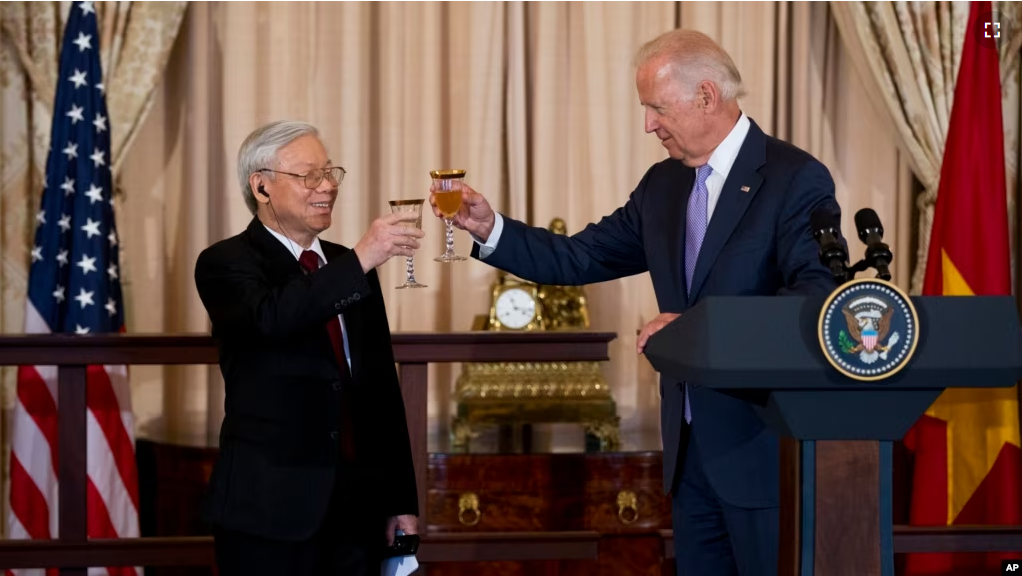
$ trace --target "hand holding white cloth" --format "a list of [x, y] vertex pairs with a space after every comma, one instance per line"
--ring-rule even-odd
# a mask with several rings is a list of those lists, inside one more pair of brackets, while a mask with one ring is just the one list
[[[383, 561], [381, 568], [381, 576], [407, 576], [415, 571], [419, 566], [416, 558], [413, 554], [406, 556], [400, 556], [388, 558]], [[396, 535], [403, 535], [405, 531], [397, 530]]]

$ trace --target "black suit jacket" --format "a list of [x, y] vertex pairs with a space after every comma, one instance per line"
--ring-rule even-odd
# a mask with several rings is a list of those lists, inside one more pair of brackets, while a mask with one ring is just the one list
[[[810, 230], [810, 215], [817, 207], [826, 207], [839, 216], [833, 181], [826, 167], [804, 151], [765, 135], [754, 121], [725, 182], [704, 237], [689, 291], [685, 276], [686, 210], [696, 171], [671, 158], [651, 166], [623, 207], [573, 236], [562, 236], [506, 218], [497, 247], [484, 261], [526, 279], [545, 284], [576, 285], [594, 283], [649, 272], [661, 312], [682, 313], [708, 295], [823, 295], [837, 287], [828, 269], [819, 264], [817, 245]], [[779, 438], [766, 427], [749, 402], [696, 385], [689, 390], [694, 419], [691, 427], [683, 417], [683, 383], [661, 376], [661, 425], [664, 454], [664, 488], [670, 491], [684, 461], [689, 433], [697, 440], [708, 480], [722, 499], [736, 506], [755, 508], [778, 506]], [[473, 247], [473, 256], [478, 257], [478, 245]]]
[[[417, 494], [404, 408], [393, 356], [388, 320], [376, 271], [364, 275], [356, 254], [345, 247], [320, 240], [328, 262], [313, 274], [304, 274], [295, 256], [255, 218], [243, 233], [214, 244], [199, 255], [195, 271], [197, 289], [211, 320], [226, 386], [225, 415], [220, 434], [220, 454], [210, 479], [209, 493], [203, 507], [204, 518], [215, 525], [275, 539], [300, 540], [308, 538], [323, 522], [338, 473], [358, 473], [366, 492], [359, 495], [380, 518], [418, 512]], [[339, 472], [340, 394], [350, 395], [357, 452], [355, 471]], [[342, 391], [340, 369], [326, 326], [327, 320], [343, 312], [350, 354], [353, 385]], [[353, 518], [352, 523], [370, 520]]]

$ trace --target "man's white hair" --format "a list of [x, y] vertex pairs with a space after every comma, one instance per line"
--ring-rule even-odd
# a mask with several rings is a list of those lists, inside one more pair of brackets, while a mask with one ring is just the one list
[[740, 74], [731, 57], [715, 42], [703, 33], [691, 30], [677, 29], [665, 33], [643, 45], [638, 51], [635, 58], [635, 65], [639, 67], [654, 59], [664, 58], [669, 64], [686, 92], [683, 99], [690, 100], [696, 96], [696, 88], [702, 81], [709, 81], [716, 85], [724, 102], [732, 101], [744, 96], [745, 92]]
[[[239, 149], [237, 165], [237, 172], [244, 199], [252, 214], [256, 214], [258, 205], [249, 181], [250, 175], [262, 169], [274, 169], [278, 166], [277, 153], [281, 149], [300, 137], [308, 135], [319, 136], [318, 130], [310, 124], [296, 121], [275, 121], [259, 128], [249, 134]], [[267, 176], [272, 179], [276, 176], [271, 172]]]

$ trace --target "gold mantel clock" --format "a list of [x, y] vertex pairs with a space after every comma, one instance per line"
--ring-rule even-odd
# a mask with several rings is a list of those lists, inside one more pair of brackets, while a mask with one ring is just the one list
[[493, 287], [488, 325], [488, 329], [497, 331], [516, 330], [545, 330], [544, 316], [539, 297], [539, 290], [537, 285], [511, 277], [502, 272], [498, 275], [498, 280]]
[[[455, 395], [458, 410], [451, 427], [452, 449], [457, 452], [467, 451], [479, 425], [489, 424], [508, 425], [563, 422], [580, 423], [586, 431], [587, 449], [606, 451], [617, 449], [619, 444], [619, 420], [609, 387], [597, 362], [498, 362], [494, 363], [465, 363], [457, 380]], [[493, 286], [489, 314], [477, 317], [473, 329], [500, 331], [552, 331], [585, 330], [589, 328], [589, 316], [583, 287], [538, 285], [500, 272]], [[566, 234], [564, 221], [557, 217], [549, 224], [552, 232]]]

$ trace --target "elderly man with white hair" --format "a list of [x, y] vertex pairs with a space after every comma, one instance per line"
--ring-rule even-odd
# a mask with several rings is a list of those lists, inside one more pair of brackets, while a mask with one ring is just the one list
[[[622, 207], [573, 236], [556, 235], [495, 213], [482, 195], [463, 185], [463, 205], [454, 223], [474, 236], [473, 258], [543, 285], [583, 285], [649, 272], [661, 313], [641, 329], [636, 344], [640, 354], [650, 336], [708, 296], [741, 295], [825, 294], [837, 287], [828, 269], [821, 265], [810, 226], [810, 213], [821, 208], [840, 216], [832, 179], [825, 166], [803, 150], [768, 136], [742, 112], [737, 99], [743, 95], [742, 79], [729, 55], [708, 37], [695, 31], [673, 30], [647, 43], [638, 52], [635, 78], [639, 101], [645, 110], [645, 130], [658, 136], [670, 157], [647, 169]], [[779, 534], [779, 437], [765, 426], [749, 402], [707, 388], [660, 377], [664, 486], [671, 496], [678, 575], [691, 576], [765, 576], [777, 573]]]
[[315, 128], [305, 123], [281, 121], [258, 128], [240, 146], [237, 171], [243, 196], [254, 217], [246, 230], [201, 252], [195, 268], [195, 281], [219, 346], [221, 370], [226, 384], [225, 413], [220, 436], [220, 453], [211, 476], [202, 514], [213, 526], [217, 564], [221, 575], [363, 576], [380, 573], [380, 562], [398, 530], [415, 534], [419, 507], [410, 445], [382, 291], [375, 268], [395, 255], [410, 256], [424, 233], [402, 223], [416, 220], [415, 214], [390, 214], [376, 220], [352, 249], [317, 238], [331, 224], [332, 212], [345, 171], [331, 160]]

